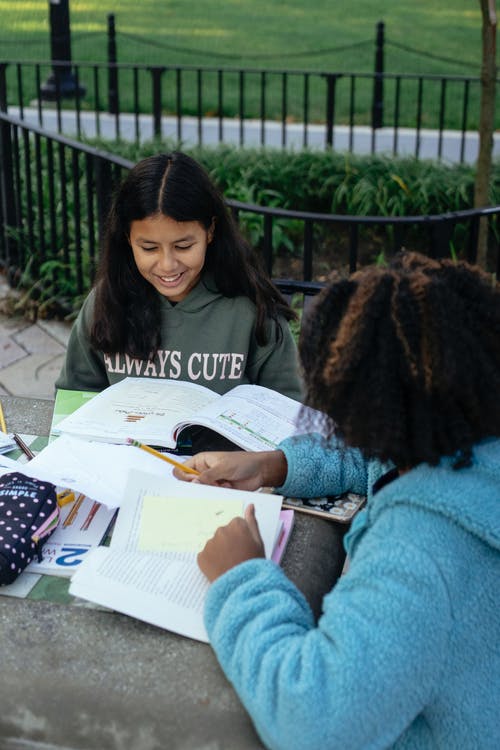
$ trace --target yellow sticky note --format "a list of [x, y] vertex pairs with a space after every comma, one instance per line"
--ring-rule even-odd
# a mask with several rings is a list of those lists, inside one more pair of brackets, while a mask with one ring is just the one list
[[144, 495], [143, 500], [139, 531], [138, 549], [142, 551], [159, 552], [169, 551], [173, 552], [200, 551], [208, 539], [212, 537], [218, 527], [227, 524], [233, 517], [243, 515], [243, 505], [241, 500], [227, 498], [214, 500], [205, 498], [194, 498]]

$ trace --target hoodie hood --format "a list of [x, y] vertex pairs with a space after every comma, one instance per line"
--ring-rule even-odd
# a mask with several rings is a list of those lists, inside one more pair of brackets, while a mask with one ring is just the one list
[[385, 509], [400, 504], [417, 506], [444, 515], [496, 550], [500, 550], [500, 439], [495, 438], [486, 440], [474, 446], [471, 466], [456, 470], [452, 468], [453, 459], [444, 457], [438, 466], [422, 464], [382, 488], [372, 500], [370, 514], [374, 518]]
[[163, 311], [167, 313], [174, 308], [185, 313], [197, 313], [202, 311], [216, 300], [225, 297], [217, 288], [212, 274], [207, 273], [203, 273], [198, 283], [189, 293], [184, 299], [177, 303], [173, 304], [163, 295], [158, 292]]

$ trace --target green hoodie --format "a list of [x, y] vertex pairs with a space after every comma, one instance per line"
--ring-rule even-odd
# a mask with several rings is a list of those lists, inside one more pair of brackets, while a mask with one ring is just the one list
[[109, 355], [94, 349], [88, 340], [93, 314], [95, 291], [91, 290], [82, 307], [71, 332], [64, 363], [55, 388], [98, 391], [129, 376], [154, 377], [184, 380], [206, 386], [221, 395], [240, 384], [258, 384], [272, 389], [297, 400], [301, 399], [301, 383], [298, 371], [297, 349], [288, 324], [283, 318], [280, 322], [283, 334], [280, 341], [276, 342], [276, 325], [270, 320], [268, 327], [268, 343], [264, 346], [258, 345], [255, 338], [256, 309], [254, 303], [245, 296], [229, 298], [216, 291], [212, 283], [210, 289], [203, 278], [186, 298], [174, 305], [161, 294], [161, 344], [152, 360], [140, 360], [120, 352]]

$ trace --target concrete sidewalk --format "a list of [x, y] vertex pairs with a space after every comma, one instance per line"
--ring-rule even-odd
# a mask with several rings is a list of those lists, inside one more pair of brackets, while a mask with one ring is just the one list
[[[40, 320], [33, 323], [21, 315], [10, 316], [0, 311], [0, 395], [9, 395], [53, 400], [54, 396], [54, 384], [61, 368], [72, 324], [60, 321]], [[11, 292], [5, 279], [0, 275], [0, 302], [8, 297]]]

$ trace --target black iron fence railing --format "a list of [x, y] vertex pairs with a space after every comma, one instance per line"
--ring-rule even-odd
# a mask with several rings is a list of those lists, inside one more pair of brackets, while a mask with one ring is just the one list
[[[114, 188], [132, 166], [131, 162], [60, 135], [48, 133], [36, 125], [29, 125], [17, 118], [0, 113], [0, 263], [12, 284], [19, 285], [41, 299], [53, 298], [65, 309], [76, 309], [93, 281], [103, 224]], [[417, 249], [436, 257], [453, 255], [475, 262], [480, 220], [488, 223], [488, 264], [491, 271], [500, 272], [499, 231], [500, 206], [428, 216], [388, 217], [332, 215], [265, 207], [229, 200], [228, 204], [244, 231], [250, 235], [269, 272], [288, 296], [298, 292], [306, 298], [316, 293], [331, 270], [352, 271], [361, 265], [388, 257], [402, 247]]]
[[[380, 137], [384, 130], [383, 149], [394, 154], [410, 153], [417, 157], [442, 158], [444, 134], [450, 129], [454, 131], [458, 160], [464, 161], [468, 135], [479, 127], [480, 77], [370, 73], [364, 74], [326, 71], [250, 69], [164, 65], [160, 66], [78, 62], [72, 63], [73, 96], [65, 99], [64, 78], [69, 62], [0, 61], [0, 110], [9, 111], [24, 120], [27, 109], [35, 116], [38, 125], [66, 133], [69, 112], [75, 134], [116, 138], [125, 137], [140, 141], [154, 137], [170, 137], [178, 142], [219, 143], [229, 139], [241, 145], [318, 146], [354, 151], [357, 139], [362, 138], [372, 152], [380, 150]], [[423, 134], [435, 130], [433, 154], [422, 150]], [[406, 129], [412, 129], [412, 138], [408, 144]], [[46, 79], [52, 80], [51, 91], [47, 92]]]

